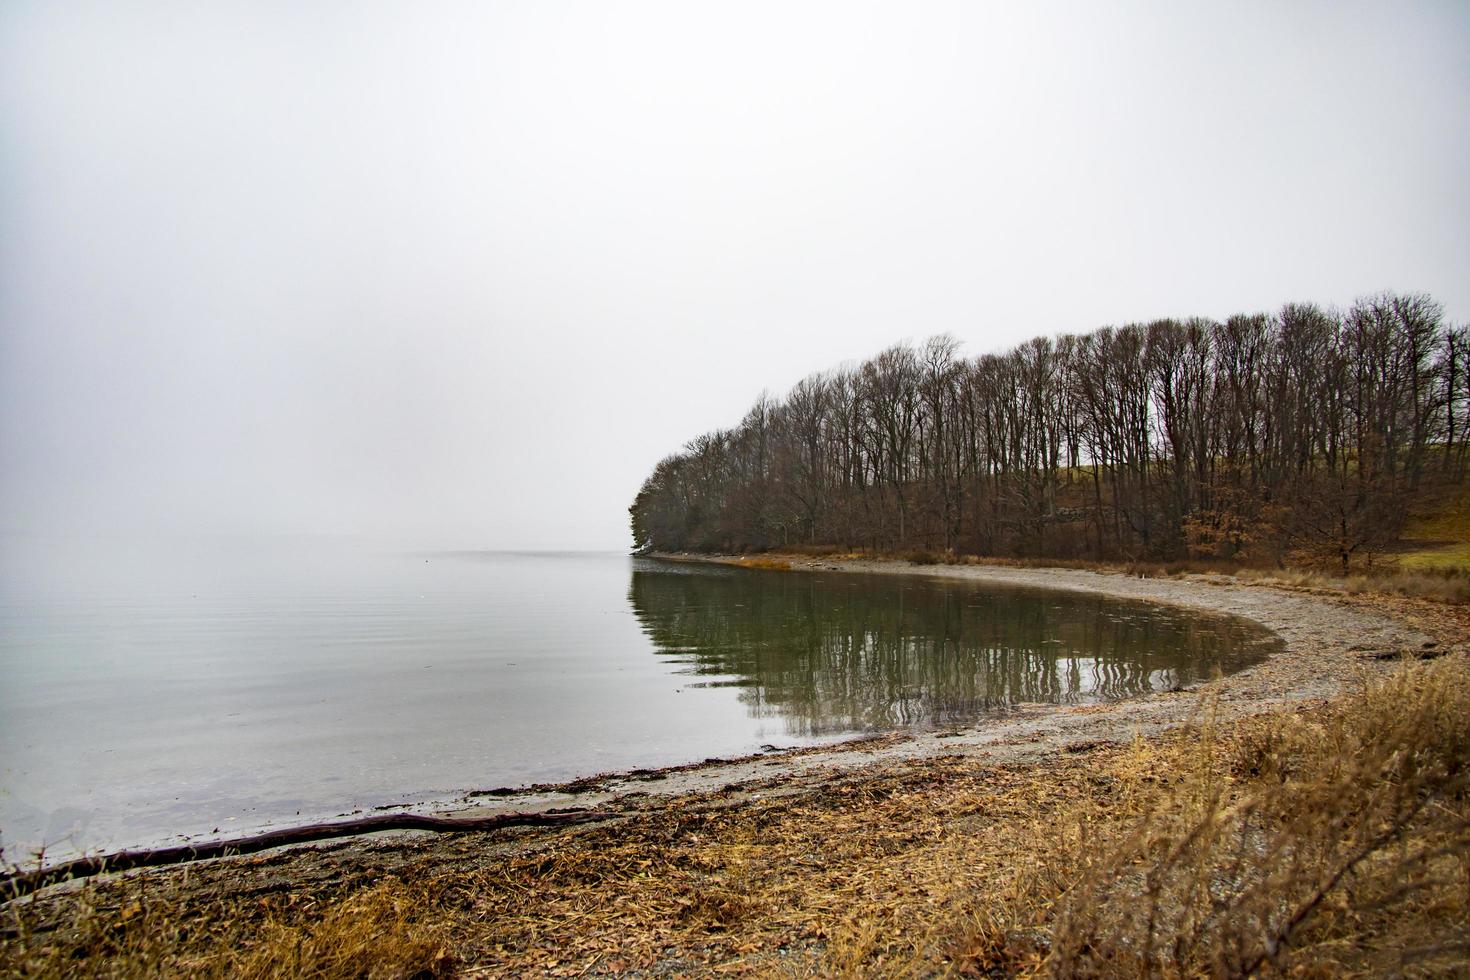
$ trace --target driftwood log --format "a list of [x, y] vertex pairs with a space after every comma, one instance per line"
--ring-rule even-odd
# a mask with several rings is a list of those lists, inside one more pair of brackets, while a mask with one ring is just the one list
[[385, 814], [344, 821], [328, 822], [276, 830], [250, 836], [154, 849], [127, 850], [78, 859], [29, 871], [17, 870], [0, 876], [0, 901], [16, 898], [56, 883], [107, 873], [253, 853], [277, 847], [384, 831], [417, 830], [440, 832], [466, 832], [485, 831], [517, 826], [566, 825], [606, 820], [612, 815], [577, 810], [554, 812], [512, 812], [483, 817], [458, 818], [409, 813]]

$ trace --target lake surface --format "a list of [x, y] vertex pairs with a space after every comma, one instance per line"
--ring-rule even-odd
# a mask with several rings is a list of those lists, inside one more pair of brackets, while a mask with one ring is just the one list
[[639, 560], [613, 554], [415, 553], [307, 540], [91, 547], [11, 544], [0, 575], [0, 833], [7, 861], [22, 860], [43, 843], [52, 855], [289, 824], [377, 806], [454, 800], [470, 789], [564, 780], [603, 771], [674, 764], [891, 729], [961, 725], [1021, 702], [1078, 702], [1130, 696], [1240, 669], [1267, 656], [1279, 641], [1250, 622], [1060, 592], [988, 589], [925, 578], [761, 571]]

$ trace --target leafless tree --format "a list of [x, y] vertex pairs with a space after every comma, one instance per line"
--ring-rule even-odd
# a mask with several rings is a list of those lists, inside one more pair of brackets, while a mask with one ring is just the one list
[[800, 543], [899, 549], [918, 546], [993, 554], [1170, 558], [1189, 554], [1280, 561], [1292, 551], [1342, 565], [1360, 561], [1393, 539], [1407, 502], [1428, 479], [1461, 479], [1470, 445], [1470, 328], [1446, 326], [1439, 303], [1422, 294], [1367, 296], [1342, 314], [1309, 304], [1289, 304], [1276, 313], [1157, 321], [1027, 342], [1010, 351], [963, 359], [952, 335], [895, 345], [856, 367], [810, 376], [779, 400], [764, 394], [734, 429], [699, 436], [655, 467], [630, 509], [636, 544], [657, 549], [765, 548]]

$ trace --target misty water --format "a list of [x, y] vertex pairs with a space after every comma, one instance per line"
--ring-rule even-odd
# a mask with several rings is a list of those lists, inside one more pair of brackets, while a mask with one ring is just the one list
[[880, 731], [965, 725], [1021, 702], [1084, 702], [1185, 685], [1257, 662], [1278, 642], [1249, 622], [1060, 592], [989, 588], [925, 578], [761, 571], [639, 560], [616, 554], [422, 553], [303, 538], [266, 544], [228, 539], [174, 544], [8, 542], [0, 591], [0, 836], [7, 861], [22, 860], [43, 843], [51, 854], [243, 832], [383, 806], [450, 803], [472, 789], [564, 780], [604, 771], [675, 764]]

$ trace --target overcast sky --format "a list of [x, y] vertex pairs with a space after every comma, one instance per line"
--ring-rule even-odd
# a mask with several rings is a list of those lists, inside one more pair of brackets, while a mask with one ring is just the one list
[[692, 3], [573, 3], [7, 2], [0, 24], [0, 529], [348, 533], [454, 547], [626, 548], [626, 506], [653, 463], [699, 432], [736, 423], [756, 395], [898, 341], [950, 330], [972, 355], [1033, 336], [1169, 315], [1224, 315], [1304, 299], [1337, 305], [1382, 288], [1433, 293], [1456, 321], [1470, 320], [1470, 3]]

